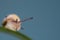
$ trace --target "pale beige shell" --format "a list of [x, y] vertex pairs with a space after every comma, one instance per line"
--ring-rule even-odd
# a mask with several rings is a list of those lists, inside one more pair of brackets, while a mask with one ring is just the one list
[[[18, 24], [13, 23], [12, 25], [11, 21], [14, 20], [18, 19], [19, 22], [20, 20], [20, 19], [18, 15], [14, 14], [9, 14], [5, 19], [4, 17], [3, 24], [6, 20], [7, 24], [6, 23], [5, 28], [7, 28], [14, 31], [19, 30], [21, 27], [21, 23], [16, 23]], [[16, 24], [17, 26], [15, 26]], [[17, 27], [17, 29], [15, 28]]]

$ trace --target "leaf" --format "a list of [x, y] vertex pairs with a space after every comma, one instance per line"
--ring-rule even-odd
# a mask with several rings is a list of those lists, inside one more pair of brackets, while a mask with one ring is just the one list
[[32, 40], [32, 39], [25, 35], [17, 31], [13, 31], [5, 28], [4, 27], [0, 27], [0, 32], [6, 33], [10, 35], [12, 35], [22, 40]]

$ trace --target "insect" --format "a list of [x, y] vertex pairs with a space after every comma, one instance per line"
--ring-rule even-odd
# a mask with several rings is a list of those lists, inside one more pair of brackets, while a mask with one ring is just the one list
[[18, 31], [22, 28], [23, 29], [21, 26], [21, 23], [26, 21], [29, 20], [33, 19], [33, 17], [27, 18], [23, 20], [20, 20], [20, 17], [18, 15], [14, 14], [10, 14], [4, 18], [2, 24], [3, 27], [14, 31]]

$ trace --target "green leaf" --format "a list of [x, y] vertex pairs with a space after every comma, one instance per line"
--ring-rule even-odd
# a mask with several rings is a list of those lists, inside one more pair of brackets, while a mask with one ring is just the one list
[[17, 31], [13, 31], [5, 28], [4, 27], [0, 27], [0, 32], [6, 33], [10, 35], [12, 35], [22, 40], [32, 40], [32, 39], [25, 35]]

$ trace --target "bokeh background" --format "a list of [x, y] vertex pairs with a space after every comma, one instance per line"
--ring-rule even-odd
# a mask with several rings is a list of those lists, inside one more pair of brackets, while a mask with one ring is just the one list
[[[31, 40], [60, 40], [60, 0], [0, 0], [0, 25], [2, 22], [3, 18], [7, 15], [12, 13], [16, 13], [21, 19], [21, 20], [25, 18], [32, 17], [34, 17], [34, 19], [29, 21], [27, 21], [23, 23], [22, 22], [22, 27], [24, 27], [24, 30], [20, 30], [19, 32], [21, 32], [26, 35], [30, 37], [31, 38], [33, 39]], [[10, 35], [2, 33], [0, 33], [0, 40], [19, 40], [19, 39]]]

